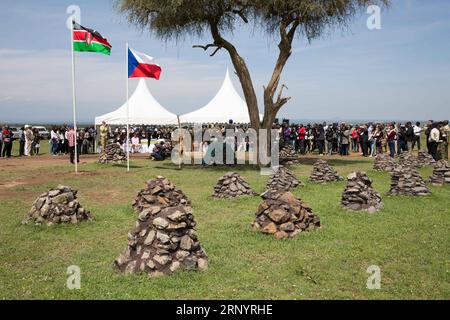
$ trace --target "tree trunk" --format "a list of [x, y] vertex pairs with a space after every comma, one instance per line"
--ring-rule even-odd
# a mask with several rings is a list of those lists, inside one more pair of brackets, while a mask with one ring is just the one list
[[[268, 155], [270, 155], [271, 149], [271, 130], [278, 111], [289, 101], [290, 97], [282, 97], [283, 85], [281, 87], [276, 101], [274, 101], [274, 96], [279, 86], [281, 75], [286, 64], [291, 55], [292, 43], [299, 21], [287, 16], [282, 20], [280, 27], [280, 35], [281, 39], [278, 47], [280, 51], [272, 76], [267, 88], [264, 88], [264, 117], [262, 123], [260, 123], [258, 103], [250, 73], [244, 59], [239, 54], [234, 45], [222, 37], [218, 28], [219, 20], [209, 20], [212, 35], [214, 40], [215, 47], [226, 49], [230, 56], [235, 69], [240, 81], [244, 94], [248, 109], [251, 127], [257, 131], [259, 140], [259, 128], [267, 129], [267, 137]], [[292, 23], [292, 26], [288, 32], [287, 29]], [[260, 160], [258, 156], [258, 164], [260, 164]]]
[[218, 21], [211, 20], [210, 23], [211, 30], [215, 45], [222, 48], [226, 49], [229, 54], [235, 69], [240, 81], [247, 105], [248, 109], [251, 127], [257, 131], [260, 127], [260, 122], [258, 104], [256, 95], [250, 73], [244, 59], [240, 56], [235, 46], [221, 36], [218, 27]]

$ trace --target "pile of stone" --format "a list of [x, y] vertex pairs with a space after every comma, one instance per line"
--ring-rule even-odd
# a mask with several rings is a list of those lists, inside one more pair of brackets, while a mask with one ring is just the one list
[[315, 162], [310, 178], [309, 179], [309, 180], [314, 183], [325, 183], [333, 181], [339, 181], [344, 179], [324, 160], [320, 159]]
[[49, 226], [54, 224], [69, 223], [76, 224], [83, 221], [92, 220], [92, 217], [89, 211], [85, 210], [79, 203], [77, 199], [77, 190], [73, 189], [69, 187], [60, 185], [56, 189], [52, 189], [47, 192], [40, 195], [33, 204], [33, 205], [26, 219], [21, 223], [26, 224], [33, 222], [38, 225], [45, 223]]
[[372, 186], [372, 182], [369, 178], [365, 172], [358, 171], [353, 173], [349, 174], [347, 178], [348, 182], [346, 187], [342, 195], [341, 204], [343, 208], [354, 211], [367, 211], [370, 213], [374, 213], [382, 209], [383, 205], [382, 199], [380, 194], [374, 190]]
[[403, 151], [399, 157], [399, 164], [402, 166], [406, 166], [414, 168], [420, 168], [421, 166], [421, 164], [418, 157], [406, 151]]
[[299, 162], [295, 149], [291, 144], [285, 144], [281, 150], [279, 152], [279, 162], [285, 165], [289, 165], [298, 164]]
[[420, 196], [425, 196], [431, 193], [418, 171], [414, 168], [410, 166], [403, 166], [399, 165], [394, 168], [392, 173], [391, 180], [391, 187], [388, 193], [390, 195]]
[[284, 166], [279, 166], [274, 174], [272, 174], [266, 185], [266, 190], [278, 190], [289, 191], [292, 189], [299, 187], [303, 187], [305, 185], [301, 181], [297, 179], [293, 173], [287, 168]]
[[250, 196], [257, 195], [250, 186], [238, 173], [234, 172], [228, 172], [218, 180], [218, 182], [214, 189], [213, 197], [217, 199], [230, 198], [234, 198], [244, 196]]
[[285, 191], [269, 190], [262, 194], [263, 201], [259, 206], [256, 214], [256, 218], [252, 224], [253, 229], [266, 234], [273, 234], [276, 239], [291, 238], [303, 231], [309, 231], [320, 227], [320, 218], [312, 212], [312, 210], [308, 205], [297, 198], [291, 192]]
[[392, 158], [387, 154], [378, 154], [375, 158], [373, 169], [379, 171], [381, 171], [392, 172], [396, 164], [393, 158]]
[[429, 182], [436, 186], [441, 186], [445, 184], [450, 184], [450, 165], [448, 161], [444, 159], [437, 161], [434, 167], [433, 174], [429, 177]]
[[156, 179], [147, 181], [146, 188], [140, 191], [135, 199], [132, 204], [133, 207], [136, 212], [142, 212], [142, 211], [155, 206], [162, 207], [174, 207], [180, 205], [190, 205], [189, 201], [183, 192], [175, 187], [169, 180], [161, 176], [157, 176]]
[[436, 162], [432, 156], [427, 152], [422, 150], [421, 149], [418, 153], [418, 161], [421, 167], [430, 166], [435, 164]]
[[114, 143], [106, 146], [105, 150], [101, 154], [99, 159], [99, 163], [103, 164], [112, 163], [121, 163], [127, 160], [127, 157], [125, 153], [118, 144]]
[[[128, 245], [126, 249], [114, 262], [114, 267], [120, 271], [127, 274], [138, 273], [146, 273], [151, 277], [156, 277], [183, 270], [205, 270], [208, 266], [208, 258], [205, 252], [201, 246], [194, 228], [196, 224], [191, 206], [186, 203], [172, 206], [156, 204], [140, 211], [138, 220], [135, 227], [128, 234]], [[169, 198], [173, 192], [166, 194], [159, 192], [160, 197]], [[154, 185], [158, 185], [160, 181], [155, 181]], [[174, 198], [173, 203], [179, 201]], [[162, 180], [159, 176], [157, 180]]]

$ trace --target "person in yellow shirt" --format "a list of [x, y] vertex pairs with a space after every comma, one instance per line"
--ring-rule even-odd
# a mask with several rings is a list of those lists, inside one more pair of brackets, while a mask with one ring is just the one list
[[102, 152], [105, 152], [107, 144], [109, 131], [109, 126], [105, 123], [107, 122], [103, 121], [101, 126], [100, 127], [100, 143], [102, 148]]

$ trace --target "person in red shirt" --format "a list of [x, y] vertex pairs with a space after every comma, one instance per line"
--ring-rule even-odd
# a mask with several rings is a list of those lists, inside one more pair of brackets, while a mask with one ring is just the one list
[[298, 129], [298, 133], [297, 138], [299, 141], [300, 150], [300, 154], [304, 155], [306, 150], [306, 133], [307, 133], [306, 129], [303, 124], [300, 124], [300, 125]]
[[396, 146], [396, 142], [397, 134], [394, 125], [390, 124], [388, 129], [387, 132], [387, 142], [389, 149], [391, 159], [395, 157]]
[[5, 126], [2, 131], [3, 147], [3, 148], [1, 156], [4, 157], [9, 158], [11, 157], [11, 153], [13, 140], [12, 141], [13, 135], [11, 131], [8, 126]]
[[359, 142], [360, 130], [359, 126], [355, 126], [352, 130], [351, 132], [352, 146], [352, 151], [354, 152], [358, 152], [359, 150]]

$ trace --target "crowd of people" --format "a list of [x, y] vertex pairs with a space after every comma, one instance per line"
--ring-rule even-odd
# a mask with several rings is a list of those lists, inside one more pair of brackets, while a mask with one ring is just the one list
[[[354, 152], [365, 157], [373, 157], [381, 153], [388, 153], [392, 158], [406, 151], [427, 149], [434, 159], [448, 159], [448, 147], [450, 130], [448, 121], [429, 121], [425, 124], [408, 122], [403, 124], [394, 122], [386, 123], [377, 123], [355, 124], [338, 123], [294, 124], [287, 122], [274, 124], [273, 129], [279, 130], [281, 145], [289, 144], [301, 155], [316, 153], [320, 155], [336, 155], [347, 156]], [[77, 154], [82, 155], [101, 151], [109, 143], [119, 143], [124, 149], [127, 142], [127, 131], [125, 126], [110, 126], [103, 122], [99, 136], [95, 127], [78, 130], [77, 134], [70, 134], [73, 129], [69, 126], [53, 126], [50, 133], [50, 152], [53, 156], [70, 154], [73, 162], [74, 156], [75, 135], [77, 142]], [[132, 153], [140, 153], [144, 142], [149, 146], [157, 141], [154, 147], [152, 157], [156, 160], [163, 160], [167, 155], [167, 150], [166, 142], [171, 140], [172, 133], [178, 126], [131, 126], [128, 141]], [[16, 139], [8, 126], [4, 126], [0, 133], [0, 157], [11, 157], [13, 141], [18, 140], [19, 144], [19, 156], [29, 156], [38, 155], [40, 151], [41, 138], [38, 132], [30, 126], [25, 126], [20, 129]], [[220, 130], [224, 135], [227, 129], [241, 129], [245, 132], [248, 128], [249, 124], [233, 124], [231, 120], [228, 124], [206, 124], [202, 126], [203, 131], [211, 128]], [[101, 149], [96, 149], [96, 141], [99, 137]], [[193, 126], [183, 127], [188, 130], [193, 134]], [[245, 150], [250, 150], [247, 142]], [[427, 146], [421, 145], [424, 140]]]
[[[13, 155], [13, 143], [18, 143], [18, 147], [17, 156], [21, 157], [28, 156], [36, 156], [40, 154], [41, 145], [45, 140], [37, 129], [27, 125], [20, 127], [15, 136], [11, 127], [5, 124], [0, 132], [0, 157], [9, 158]], [[70, 154], [69, 137], [70, 126], [64, 125], [62, 126], [56, 126], [52, 127], [48, 141], [50, 154], [54, 156]], [[90, 127], [90, 128], [78, 130], [77, 134], [78, 154], [84, 154], [95, 153], [95, 147], [96, 132], [95, 127]]]
[[[70, 130], [73, 129], [71, 126], [64, 125], [60, 127], [54, 125], [50, 132], [50, 153], [54, 156], [70, 154], [69, 135]], [[77, 154], [90, 154], [96, 152], [95, 147], [96, 136], [97, 134], [95, 127], [89, 127], [89, 128], [77, 130]]]
[[[19, 143], [19, 156], [28, 156], [39, 155], [40, 149], [41, 138], [37, 129], [33, 128], [27, 125], [18, 129], [18, 137], [17, 139]], [[2, 129], [0, 133], [0, 157], [6, 158], [10, 158], [12, 155], [12, 151], [13, 143], [15, 139], [14, 134], [10, 127], [6, 125]]]
[[[286, 123], [274, 126], [279, 132], [284, 144], [291, 144], [297, 152], [303, 155], [317, 151], [319, 155], [329, 155], [338, 154], [342, 156], [347, 156], [351, 153], [359, 153], [365, 157], [372, 157], [382, 153], [389, 153], [393, 158], [405, 151], [425, 149], [437, 160], [444, 158], [448, 160], [448, 146], [450, 129], [448, 120], [438, 122], [430, 120], [424, 126], [419, 122], [414, 123], [410, 122], [403, 124], [394, 122], [386, 123], [372, 123], [352, 125], [344, 123], [303, 125], [291, 124]], [[423, 137], [425, 137], [426, 146], [421, 146]]]

